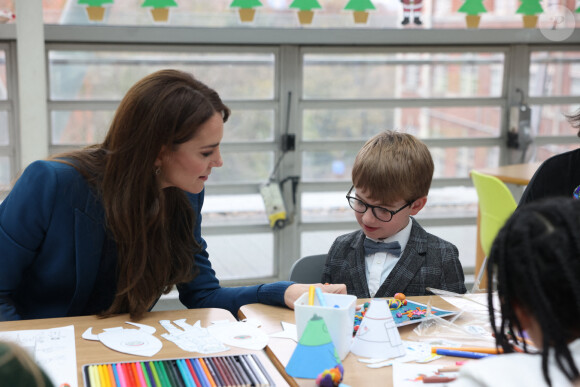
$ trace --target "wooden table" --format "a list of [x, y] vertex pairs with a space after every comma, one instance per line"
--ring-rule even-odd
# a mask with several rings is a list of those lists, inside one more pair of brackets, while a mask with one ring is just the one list
[[[365, 386], [392, 386], [392, 367], [385, 367], [374, 369], [369, 368], [364, 364], [358, 361], [355, 355], [350, 352], [342, 362], [345, 369], [344, 383], [352, 387]], [[294, 311], [290, 309], [259, 304], [250, 304], [242, 307], [238, 314], [241, 319], [246, 318], [258, 319], [262, 324], [262, 328], [269, 334], [281, 331], [281, 321], [295, 324]], [[293, 378], [286, 374], [285, 367], [289, 361], [296, 346], [294, 340], [271, 337], [266, 350], [272, 361], [291, 386], [306, 386], [311, 387], [316, 385], [314, 379], [307, 379]], [[414, 301], [426, 304], [431, 298], [433, 306], [449, 310], [458, 310], [438, 296], [424, 296], [422, 297], [409, 297]], [[403, 341], [409, 335], [416, 326], [416, 323], [398, 328]], [[438, 359], [429, 364], [449, 365], [450, 361], [446, 359]], [[369, 299], [358, 299], [356, 304], [362, 304]]]
[[[189, 358], [207, 356], [199, 353], [186, 352], [173, 343], [159, 336], [167, 331], [159, 325], [159, 320], [168, 320], [187, 319], [187, 323], [193, 324], [200, 319], [202, 327], [207, 327], [213, 321], [228, 320], [233, 322], [237, 319], [227, 310], [214, 308], [186, 310], [150, 312], [146, 314], [144, 318], [136, 322], [152, 326], [157, 329], [154, 335], [162, 341], [163, 347], [157, 354], [151, 357], [136, 356], [114, 351], [97, 341], [84, 340], [81, 336], [87, 328], [92, 327], [94, 334], [101, 333], [104, 328], [122, 327], [128, 329], [136, 327], [124, 323], [130, 320], [128, 315], [120, 315], [103, 319], [91, 316], [0, 322], [0, 331], [8, 331], [38, 329], [46, 329], [74, 325], [75, 334], [77, 369], [79, 386], [83, 386], [82, 366], [86, 364], [151, 360], [158, 359]], [[216, 356], [225, 356], [252, 353], [256, 354], [260, 359], [277, 385], [283, 386], [287, 385], [283, 377], [279, 375], [273, 365], [268, 359], [264, 351], [254, 351], [231, 347], [230, 351], [215, 353]]]
[[536, 171], [541, 164], [541, 162], [535, 162], [533, 163], [515, 164], [489, 168], [476, 169], [478, 172], [494, 176], [507, 184], [512, 184], [524, 186], [528, 184]]
[[[541, 162], [533, 162], [535, 163], [514, 164], [496, 167], [476, 169], [478, 172], [496, 177], [503, 182], [507, 184], [512, 184], [520, 186], [526, 186], [529, 182], [538, 168], [541, 164]], [[485, 258], [485, 254], [481, 246], [480, 235], [480, 214], [478, 208], [476, 239], [476, 249], [475, 272], [476, 279]], [[486, 275], [485, 274], [481, 280], [481, 284], [487, 284]]]

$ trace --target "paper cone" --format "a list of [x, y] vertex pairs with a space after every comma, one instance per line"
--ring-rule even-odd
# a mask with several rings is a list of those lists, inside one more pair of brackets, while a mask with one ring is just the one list
[[341, 363], [333, 343], [327, 329], [324, 319], [318, 315], [314, 315], [309, 321], [285, 369], [288, 374], [293, 377], [314, 379], [321, 373], [327, 369], [333, 368]]
[[168, 21], [169, 13], [169, 9], [167, 8], [152, 8], [150, 11], [154, 21], [157, 22], [164, 22]]
[[368, 19], [369, 13], [365, 11], [354, 11], [353, 14], [354, 18], [354, 22], [357, 23], [363, 24], [367, 23]]
[[479, 15], [466, 15], [465, 17], [467, 28], [478, 28], [480, 22], [481, 16]]
[[255, 14], [256, 10], [252, 8], [241, 8], [238, 10], [240, 21], [243, 22], [252, 22], [254, 19]]
[[536, 15], [524, 15], [523, 18], [523, 24], [524, 28], [535, 28], [537, 24], [538, 16]]
[[300, 24], [311, 24], [313, 19], [314, 13], [313, 11], [309, 10], [302, 10], [298, 12], [298, 17]]
[[354, 339], [351, 348], [351, 352], [356, 355], [362, 357], [386, 359], [405, 355], [405, 349], [396, 326], [388, 305], [386, 299], [372, 299]]
[[102, 21], [104, 17], [105, 7], [88, 6], [87, 5], [86, 10], [89, 20], [94, 21]]

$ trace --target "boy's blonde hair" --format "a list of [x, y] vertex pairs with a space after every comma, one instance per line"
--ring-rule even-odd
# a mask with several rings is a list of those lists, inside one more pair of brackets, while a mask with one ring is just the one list
[[403, 199], [408, 202], [412, 201], [427, 195], [431, 184], [434, 168], [433, 160], [429, 150], [425, 144], [412, 135], [393, 131], [385, 131], [369, 139], [358, 153], [355, 160], [352, 171], [352, 179], [354, 187], [364, 192], [368, 197], [383, 204], [391, 204]]

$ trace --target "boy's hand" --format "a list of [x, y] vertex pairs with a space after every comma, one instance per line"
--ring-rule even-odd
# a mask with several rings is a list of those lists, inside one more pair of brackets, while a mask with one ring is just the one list
[[294, 309], [294, 303], [303, 293], [307, 293], [311, 285], [318, 287], [325, 293], [346, 294], [346, 284], [324, 284], [319, 283], [315, 284], [299, 284], [295, 283], [288, 287], [284, 295], [284, 299], [285, 303], [289, 308]]

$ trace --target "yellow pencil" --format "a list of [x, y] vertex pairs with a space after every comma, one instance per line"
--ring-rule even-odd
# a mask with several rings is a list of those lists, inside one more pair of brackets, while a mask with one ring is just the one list
[[312, 306], [313, 304], [314, 306], [315, 290], [315, 286], [311, 285], [309, 288], [309, 294], [308, 301], [308, 305]]

